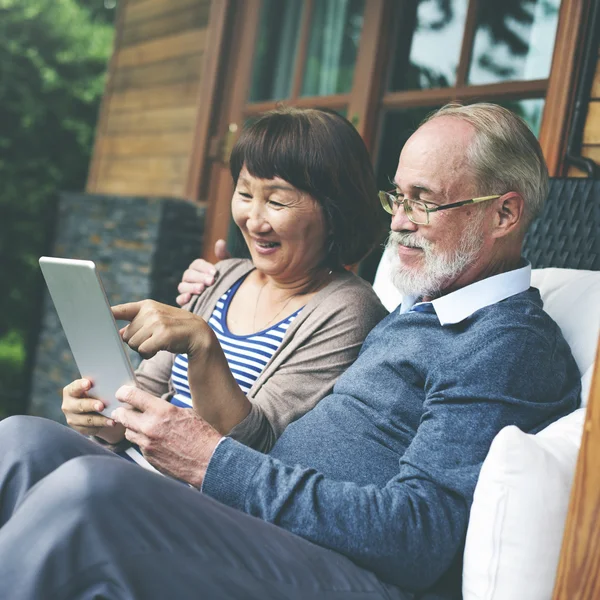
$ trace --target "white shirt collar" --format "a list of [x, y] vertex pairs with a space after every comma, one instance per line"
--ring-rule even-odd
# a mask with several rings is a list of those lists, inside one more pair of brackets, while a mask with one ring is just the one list
[[404, 297], [401, 307], [400, 312], [405, 313], [419, 306], [432, 304], [441, 325], [456, 324], [471, 316], [475, 311], [498, 302], [529, 289], [531, 281], [531, 265], [528, 261], [524, 266], [516, 269], [480, 280], [434, 300], [429, 303], [416, 303], [417, 297]]

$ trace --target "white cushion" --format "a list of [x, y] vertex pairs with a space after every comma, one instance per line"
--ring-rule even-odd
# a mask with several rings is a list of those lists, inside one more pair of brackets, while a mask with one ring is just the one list
[[582, 403], [585, 404], [589, 395], [593, 367], [600, 328], [600, 272], [569, 269], [547, 268], [532, 271], [532, 286], [539, 288], [544, 304], [544, 310], [556, 321], [571, 349], [582, 376]]
[[481, 470], [470, 515], [464, 555], [463, 582], [463, 600], [547, 600], [551, 599], [570, 495], [585, 417], [585, 409], [581, 408], [552, 424], [537, 435], [525, 434], [514, 426], [506, 427], [496, 436]]
[[386, 250], [383, 254], [376, 272], [373, 284], [373, 288], [382, 303], [390, 313], [401, 303], [402, 297], [400, 293], [393, 283], [391, 269], [390, 251]]

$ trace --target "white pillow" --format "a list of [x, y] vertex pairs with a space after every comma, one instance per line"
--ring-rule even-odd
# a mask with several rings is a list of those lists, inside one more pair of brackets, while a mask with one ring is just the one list
[[590, 271], [569, 269], [547, 268], [532, 271], [532, 286], [539, 288], [544, 304], [544, 309], [557, 323], [571, 349], [582, 376], [582, 399], [583, 405], [587, 401], [600, 328], [600, 271]]
[[463, 600], [550, 600], [552, 594], [562, 541], [572, 483], [574, 476], [585, 416], [585, 409], [581, 408], [557, 421], [536, 435], [526, 434], [514, 426], [504, 428], [496, 437], [484, 462], [475, 492], [469, 520], [464, 556], [463, 579]]
[[392, 258], [391, 251], [386, 249], [383, 253], [374, 278], [373, 287], [375, 292], [384, 306], [389, 312], [393, 312], [402, 301], [402, 295], [392, 282]]

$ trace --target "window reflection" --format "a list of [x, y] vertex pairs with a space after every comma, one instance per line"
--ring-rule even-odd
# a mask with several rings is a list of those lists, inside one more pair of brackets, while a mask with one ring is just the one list
[[484, 84], [505, 81], [543, 79], [549, 77], [552, 56], [558, 20], [560, 0], [514, 0], [503, 2], [479, 2], [477, 26], [468, 80], [470, 84]]
[[320, 0], [314, 3], [306, 63], [301, 96], [319, 96], [346, 93], [350, 92], [352, 87], [357, 53], [363, 24], [364, 0]]
[[[390, 83], [390, 91], [397, 91], [411, 89], [425, 89], [449, 87], [455, 84], [468, 4], [468, 0], [422, 0], [407, 3], [399, 17], [400, 28], [397, 37], [397, 46], [394, 54], [395, 62]], [[410, 57], [407, 66], [406, 54]]]
[[298, 42], [303, 0], [264, 0], [256, 44], [253, 71], [249, 101], [253, 102], [286, 99], [290, 94], [294, 64]]
[[499, 102], [497, 103], [514, 112], [525, 120], [536, 137], [538, 138], [545, 101], [541, 98], [537, 99], [532, 99], [509, 101]]

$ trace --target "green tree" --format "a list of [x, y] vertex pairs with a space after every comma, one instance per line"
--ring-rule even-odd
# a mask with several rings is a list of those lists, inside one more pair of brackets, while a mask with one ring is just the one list
[[39, 301], [39, 269], [36, 260], [44, 250], [55, 199], [60, 190], [83, 190], [93, 143], [94, 128], [104, 84], [104, 75], [112, 46], [113, 29], [97, 1], [93, 8], [73, 0], [0, 0], [0, 277], [4, 290], [0, 297], [0, 416], [23, 410], [24, 370], [26, 342], [34, 333], [36, 305]]

